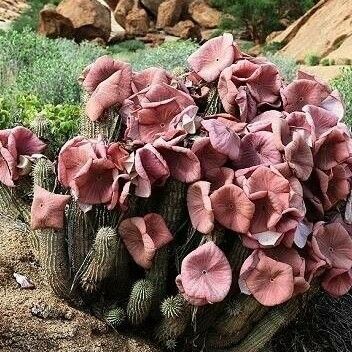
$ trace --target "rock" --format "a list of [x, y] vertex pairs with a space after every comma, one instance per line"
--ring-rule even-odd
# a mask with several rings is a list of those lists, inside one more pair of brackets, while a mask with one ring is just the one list
[[196, 25], [193, 21], [189, 20], [184, 20], [186, 21], [181, 21], [176, 24], [175, 26], [171, 27], [167, 27], [165, 28], [165, 32], [174, 36], [185, 39], [190, 38], [197, 39], [198, 41], [201, 37], [200, 29], [198, 25]]
[[119, 24], [122, 26], [126, 25], [125, 24], [126, 18], [128, 14], [132, 9], [134, 5], [134, 0], [120, 0], [117, 5], [114, 12], [114, 16], [118, 24]]
[[86, 40], [84, 39], [91, 40], [95, 38], [101, 38], [108, 42], [111, 30], [111, 17], [110, 10], [105, 6], [95, 0], [64, 0], [57, 6], [57, 13], [69, 19], [72, 23], [75, 30], [74, 36], [77, 41]]
[[[346, 62], [343, 64], [348, 64], [349, 60], [351, 63], [352, 55], [352, 35], [351, 35], [345, 39], [341, 45], [327, 56], [330, 60], [331, 59], [335, 60], [336, 64], [340, 64], [337, 62]], [[345, 59], [350, 59], [348, 60]]]
[[113, 13], [111, 13], [111, 32], [109, 40], [109, 43], [113, 43], [124, 40], [126, 35], [126, 31], [116, 20]]
[[72, 22], [67, 18], [56, 12], [56, 6], [51, 4], [47, 4], [40, 12], [39, 17], [39, 23], [38, 32], [43, 35], [50, 38], [59, 38], [57, 37], [74, 38], [74, 30]]
[[22, 11], [28, 7], [27, 1], [23, 0], [1, 0], [0, 3], [0, 22], [3, 21], [11, 21], [18, 17]]
[[137, 39], [150, 46], [153, 47], [161, 44], [164, 43], [165, 39], [166, 38], [164, 34], [160, 33], [147, 33], [144, 37], [138, 38]]
[[158, 9], [160, 5], [164, 0], [141, 0], [141, 2], [145, 8], [146, 8], [150, 11], [155, 15], [157, 15], [158, 11]]
[[134, 7], [128, 14], [126, 18], [125, 27], [126, 33], [134, 36], [139, 35], [143, 36], [144, 35], [148, 32], [149, 26], [149, 18], [145, 9]]
[[352, 59], [351, 41], [352, 29], [351, 23], [352, 17], [352, 1], [348, 0], [321, 0], [309, 11], [280, 34], [270, 40], [273, 42], [280, 42], [285, 45], [280, 52], [285, 55], [292, 57], [299, 61], [303, 61], [308, 54], [313, 54], [322, 57], [327, 57], [337, 59], [347, 58]]
[[213, 37], [217, 30], [215, 29], [206, 29], [201, 31], [201, 41], [206, 41], [212, 38]]
[[220, 22], [221, 16], [221, 12], [211, 7], [203, 0], [195, 0], [189, 4], [188, 11], [189, 14], [195, 22], [197, 22], [201, 27], [208, 28], [214, 28], [218, 26]]
[[276, 42], [275, 41], [275, 39], [273, 39], [277, 37], [283, 33], [283, 31], [275, 31], [271, 33], [266, 37], [266, 43]]
[[116, 8], [116, 7], [119, 1], [120, 0], [105, 0], [105, 1], [112, 11], [113, 10]]
[[184, 0], [167, 0], [160, 4], [158, 11], [157, 18], [156, 27], [160, 29], [163, 28], [170, 26], [174, 26], [179, 20], [182, 12], [184, 4]]

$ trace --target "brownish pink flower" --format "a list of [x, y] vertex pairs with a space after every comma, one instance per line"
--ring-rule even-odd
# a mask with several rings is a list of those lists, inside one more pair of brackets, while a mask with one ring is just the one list
[[209, 196], [210, 190], [210, 183], [205, 181], [199, 181], [189, 186], [187, 193], [187, 203], [188, 211], [191, 221], [193, 228], [201, 233], [206, 234], [210, 233], [214, 227], [214, 216], [211, 201]]
[[330, 92], [327, 86], [317, 81], [310, 79], [297, 79], [281, 90], [281, 96], [283, 103], [284, 110], [288, 112], [301, 111], [305, 105], [312, 105], [319, 106], [323, 100], [327, 98]]
[[321, 284], [324, 290], [334, 297], [339, 297], [344, 295], [348, 293], [352, 286], [352, 269], [338, 269], [332, 268], [327, 271], [322, 278]]
[[202, 121], [202, 126], [208, 131], [211, 144], [216, 151], [227, 156], [232, 160], [236, 160], [239, 156], [240, 143], [241, 143], [240, 139], [237, 133], [233, 131], [223, 123], [215, 119], [211, 119]]
[[134, 94], [140, 92], [151, 85], [164, 83], [167, 84], [171, 84], [172, 77], [169, 72], [161, 68], [152, 67], [146, 69], [139, 72], [134, 72], [132, 76], [132, 90]]
[[129, 155], [129, 154], [124, 147], [120, 142], [116, 142], [109, 144], [107, 150], [107, 155], [110, 160], [114, 163], [117, 169], [121, 171], [124, 170], [124, 164], [127, 159], [128, 159]]
[[31, 226], [32, 230], [43, 229], [62, 229], [64, 226], [64, 211], [66, 206], [70, 200], [71, 196], [67, 195], [54, 194], [35, 184], [34, 190], [34, 194], [31, 209]]
[[106, 157], [106, 149], [104, 144], [102, 141], [94, 140], [89, 140], [81, 136], [77, 136], [67, 142], [61, 149], [58, 158], [58, 180], [64, 187], [68, 187], [85, 164], [91, 159], [97, 159], [100, 157]]
[[230, 289], [232, 280], [232, 273], [230, 265], [223, 252], [216, 246], [214, 242], [210, 241], [202, 245], [190, 253], [183, 259], [181, 267], [181, 274], [175, 279], [180, 292], [191, 304], [198, 306], [207, 305], [205, 304], [220, 302], [226, 297]]
[[238, 48], [233, 41], [233, 36], [226, 32], [223, 36], [211, 39], [201, 46], [196, 52], [189, 56], [188, 62], [193, 71], [194, 71], [207, 82], [211, 82], [216, 80], [224, 69], [232, 64], [234, 60], [240, 58], [241, 54]]
[[110, 203], [112, 196], [114, 179], [118, 176], [118, 171], [112, 161], [107, 159], [89, 159], [86, 163], [75, 176], [70, 185], [73, 193], [80, 203], [92, 205], [95, 204], [99, 204]]
[[159, 152], [151, 145], [147, 143], [144, 147], [137, 149], [135, 157], [135, 167], [138, 177], [137, 176], [135, 195], [142, 197], [149, 197], [151, 194], [151, 188], [153, 184], [163, 185], [167, 179], [170, 175], [170, 172], [167, 163]]
[[242, 189], [238, 186], [229, 184], [230, 185], [225, 185], [216, 190], [210, 197], [215, 219], [223, 226], [236, 232], [245, 233], [248, 231], [255, 209], [254, 205], [247, 197]]
[[136, 263], [145, 269], [149, 269], [151, 267], [156, 251], [160, 248], [168, 244], [172, 240], [172, 236], [167, 227], [164, 220], [160, 214], [151, 213], [144, 216], [144, 218], [140, 217], [129, 218], [122, 221], [118, 230], [125, 244], [127, 249]]
[[348, 233], [340, 223], [334, 223], [326, 224], [322, 222], [318, 222], [314, 227], [312, 241], [312, 248], [315, 254], [321, 259], [326, 261], [329, 265], [331, 267], [339, 269], [345, 269], [349, 270], [352, 266], [352, 240]]

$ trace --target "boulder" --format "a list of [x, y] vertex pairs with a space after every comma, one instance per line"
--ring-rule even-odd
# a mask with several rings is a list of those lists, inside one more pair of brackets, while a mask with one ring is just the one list
[[303, 61], [308, 54], [313, 54], [322, 58], [327, 57], [333, 59], [352, 59], [352, 28], [351, 24], [352, 18], [352, 1], [348, 0], [320, 0], [312, 9], [277, 36], [271, 39], [272, 42], [282, 42], [285, 46], [279, 51], [284, 55], [292, 57], [299, 61]]
[[67, 18], [63, 16], [56, 11], [56, 6], [51, 4], [47, 4], [40, 12], [39, 17], [39, 23], [38, 32], [43, 35], [50, 38], [59, 38], [57, 37], [74, 38], [74, 30], [72, 22]]
[[64, 0], [57, 6], [57, 13], [69, 19], [72, 23], [75, 30], [75, 39], [78, 41], [85, 40], [91, 40], [97, 38], [101, 38], [108, 42], [111, 30], [111, 11], [105, 6], [95, 0]]
[[141, 36], [145, 35], [148, 31], [149, 27], [149, 18], [147, 13], [145, 9], [134, 7], [128, 14], [126, 18], [125, 25], [125, 29], [127, 34], [129, 35], [136, 36], [140, 35]]
[[126, 31], [116, 20], [113, 13], [111, 13], [111, 32], [109, 40], [109, 43], [113, 43], [124, 40], [126, 35]]
[[147, 9], [156, 16], [158, 12], [158, 9], [160, 5], [164, 0], [141, 0], [141, 2], [146, 9]]
[[118, 24], [122, 25], [120, 26], [125, 26], [126, 18], [128, 14], [132, 9], [134, 5], [134, 0], [120, 0], [117, 5], [114, 12], [114, 16]]
[[188, 8], [188, 12], [194, 21], [204, 28], [214, 28], [218, 26], [220, 22], [221, 16], [221, 12], [211, 7], [203, 0], [195, 0], [190, 3]]
[[181, 21], [176, 24], [175, 26], [171, 27], [165, 27], [165, 32], [172, 35], [180, 38], [185, 39], [191, 38], [199, 40], [201, 38], [201, 34], [199, 26], [194, 23], [193, 21], [189, 20], [184, 20], [186, 21]]
[[105, 1], [112, 11], [113, 10], [116, 8], [116, 7], [119, 1], [120, 0], [105, 0]]
[[184, 0], [167, 0], [160, 4], [158, 11], [157, 18], [156, 27], [160, 29], [163, 28], [170, 26], [174, 26], [179, 20], [182, 12], [184, 4]]

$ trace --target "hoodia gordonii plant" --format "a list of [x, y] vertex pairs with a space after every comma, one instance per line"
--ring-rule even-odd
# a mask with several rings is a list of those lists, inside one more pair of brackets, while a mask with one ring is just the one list
[[[135, 333], [152, 338], [164, 348], [184, 351], [223, 350], [240, 352], [265, 350], [271, 338], [297, 316], [312, 293], [321, 288], [334, 296], [344, 295], [352, 287], [352, 201], [350, 195], [352, 160], [350, 131], [343, 122], [344, 106], [338, 93], [311, 75], [300, 72], [296, 80], [286, 86], [275, 65], [263, 58], [254, 58], [241, 52], [229, 33], [209, 41], [188, 58], [188, 68], [173, 74], [157, 67], [134, 72], [129, 64], [103, 56], [85, 69], [81, 78], [85, 108], [80, 120], [80, 135], [70, 140], [58, 151], [50, 150], [50, 137], [45, 136], [45, 122], [42, 115], [32, 125], [33, 131], [21, 127], [0, 131], [0, 208], [2, 215], [24, 223], [24, 227], [49, 283], [56, 294], [74, 303], [91, 307], [93, 312], [113, 328], [135, 327]], [[24, 192], [29, 182], [33, 184], [30, 192]]]

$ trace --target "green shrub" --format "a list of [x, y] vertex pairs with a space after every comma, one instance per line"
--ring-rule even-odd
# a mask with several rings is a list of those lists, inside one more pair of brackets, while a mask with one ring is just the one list
[[142, 41], [134, 39], [130, 40], [127, 40], [109, 47], [108, 46], [108, 50], [112, 55], [117, 54], [123, 52], [136, 52], [134, 51], [145, 49], [145, 45]]
[[280, 42], [273, 42], [269, 43], [266, 43], [263, 47], [263, 53], [265, 54], [270, 53], [274, 54], [284, 47], [284, 43]]
[[64, 39], [51, 40], [37, 35], [27, 30], [20, 33], [16, 31], [11, 31], [0, 37], [0, 94], [10, 96], [24, 94], [33, 94], [39, 97], [39, 99], [45, 103], [50, 103], [55, 105], [63, 103], [76, 103], [80, 101], [80, 88], [78, 84], [77, 79], [85, 66], [89, 64], [98, 57], [108, 53], [105, 49], [90, 43], [82, 43], [79, 45], [71, 41]]
[[279, 54], [274, 54], [268, 53], [267, 52], [266, 57], [278, 67], [281, 74], [287, 83], [291, 82], [296, 76], [297, 71], [298, 67], [294, 59], [285, 57]]
[[319, 65], [320, 61], [320, 57], [318, 55], [314, 54], [308, 54], [305, 58], [305, 64], [311, 66], [315, 66]]
[[338, 77], [331, 82], [331, 85], [335, 88], [339, 90], [343, 97], [346, 105], [346, 121], [351, 127], [352, 123], [352, 67], [347, 67], [349, 68], [344, 68], [343, 67], [341, 76]]
[[330, 60], [328, 58], [324, 58], [320, 61], [320, 65], [325, 66], [330, 66]]
[[39, 19], [39, 14], [40, 10], [44, 7], [44, 5], [48, 3], [52, 4], [57, 5], [59, 4], [60, 0], [30, 0], [26, 2], [28, 3], [29, 7], [23, 11], [21, 15], [13, 22], [12, 27], [15, 30], [20, 32], [26, 29], [29, 29], [33, 31], [37, 30]]
[[53, 137], [53, 141], [56, 145], [60, 145], [77, 133], [77, 128], [81, 109], [79, 105], [75, 104], [67, 104], [67, 103], [55, 105], [51, 104], [47, 104], [42, 101], [36, 96], [32, 94], [18, 94], [20, 95], [10, 97], [6, 96], [0, 97], [0, 128], [8, 128], [13, 127], [19, 124], [29, 127], [30, 123], [40, 114], [42, 114], [48, 119]]
[[176, 67], [184, 67], [186, 64], [187, 57], [192, 53], [198, 48], [198, 44], [190, 40], [184, 41], [180, 40], [178, 41], [165, 43], [157, 47], [145, 50], [141, 50], [132, 55], [130, 59], [132, 65], [135, 70], [141, 70], [152, 66], [157, 67], [161, 67], [168, 70], [172, 70]]
[[229, 30], [238, 28], [245, 29], [249, 34], [251, 39], [257, 43], [264, 43], [268, 34], [276, 30], [283, 29], [280, 21], [282, 18], [295, 19], [305, 13], [309, 8], [313, 6], [316, 0], [290, 0], [289, 2], [284, 0], [212, 0], [212, 5], [222, 10], [225, 15], [222, 20], [220, 27]]

